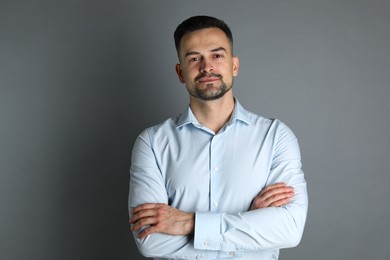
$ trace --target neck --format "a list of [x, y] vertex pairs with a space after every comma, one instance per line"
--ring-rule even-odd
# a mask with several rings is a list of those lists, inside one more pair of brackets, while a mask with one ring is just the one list
[[198, 122], [217, 133], [229, 120], [233, 111], [234, 107], [234, 101], [233, 96], [231, 91], [229, 91], [221, 98], [217, 100], [207, 101], [200, 100], [191, 96], [190, 97], [190, 103], [191, 109], [196, 118]]

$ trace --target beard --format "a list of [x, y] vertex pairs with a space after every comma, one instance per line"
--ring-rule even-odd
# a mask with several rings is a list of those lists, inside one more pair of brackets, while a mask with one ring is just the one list
[[189, 94], [204, 101], [216, 100], [222, 97], [231, 89], [233, 84], [226, 84], [223, 79], [222, 75], [218, 74], [211, 73], [206, 75], [203, 74], [195, 78], [196, 83], [199, 79], [200, 79], [207, 76], [210, 77], [218, 77], [220, 81], [220, 85], [218, 86], [213, 83], [206, 84], [206, 86], [203, 90], [198, 87], [193, 88], [195, 89], [190, 89], [187, 87]]

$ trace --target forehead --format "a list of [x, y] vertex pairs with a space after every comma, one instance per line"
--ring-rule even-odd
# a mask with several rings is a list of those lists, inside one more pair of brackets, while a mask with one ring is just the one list
[[225, 34], [221, 29], [217, 28], [207, 28], [205, 29], [198, 30], [188, 33], [186, 33], [181, 40], [180, 47], [181, 53], [185, 53], [191, 51], [199, 51], [204, 50], [209, 51], [216, 48], [223, 47], [230, 52], [230, 44], [229, 40]]

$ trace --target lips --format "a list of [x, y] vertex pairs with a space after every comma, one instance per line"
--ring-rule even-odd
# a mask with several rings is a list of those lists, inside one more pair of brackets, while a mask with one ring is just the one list
[[205, 83], [210, 82], [216, 81], [221, 79], [222, 77], [222, 75], [218, 74], [210, 73], [212, 74], [203, 74], [199, 76], [194, 80]]
[[205, 77], [200, 79], [199, 78], [199, 82], [206, 83], [216, 81], [220, 79], [219, 77]]

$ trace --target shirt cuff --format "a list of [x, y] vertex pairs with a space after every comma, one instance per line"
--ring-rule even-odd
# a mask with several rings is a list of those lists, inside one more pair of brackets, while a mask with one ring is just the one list
[[221, 250], [222, 245], [221, 236], [221, 217], [222, 217], [221, 213], [201, 212], [196, 212], [195, 219], [194, 242], [194, 246], [196, 249], [209, 250]]

